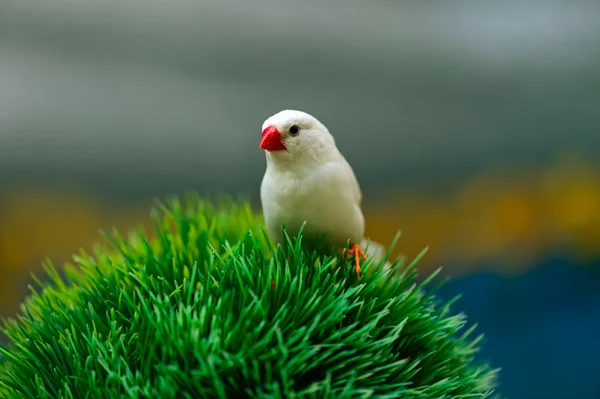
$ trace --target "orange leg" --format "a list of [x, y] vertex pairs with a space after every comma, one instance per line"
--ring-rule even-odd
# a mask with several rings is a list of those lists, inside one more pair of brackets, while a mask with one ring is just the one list
[[358, 244], [352, 244], [347, 252], [345, 247], [343, 251], [342, 252], [342, 259], [345, 259], [346, 253], [346, 251], [349, 255], [354, 256], [355, 264], [355, 270], [357, 274], [357, 278], [360, 279], [360, 273], [361, 269], [360, 264], [360, 259], [366, 260], [366, 256]]

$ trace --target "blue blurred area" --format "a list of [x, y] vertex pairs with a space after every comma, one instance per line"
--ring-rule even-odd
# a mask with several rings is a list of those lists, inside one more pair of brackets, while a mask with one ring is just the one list
[[467, 313], [470, 322], [479, 324], [477, 331], [486, 335], [479, 358], [501, 368], [500, 377], [500, 391], [504, 397], [514, 399], [565, 399], [569, 398], [588, 399], [600, 399], [600, 383], [598, 363], [600, 356], [600, 260], [584, 265], [574, 264], [573, 260], [556, 257], [546, 260], [524, 274], [512, 276], [502, 276], [493, 272], [484, 272], [473, 274], [449, 282], [438, 292], [442, 298], [448, 299], [458, 294], [463, 296], [454, 307]]

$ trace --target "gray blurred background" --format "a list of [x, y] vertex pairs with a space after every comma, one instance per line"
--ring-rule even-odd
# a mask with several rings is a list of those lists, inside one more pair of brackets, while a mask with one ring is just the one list
[[424, 271], [443, 264], [445, 274], [458, 277], [441, 295], [464, 294], [456, 307], [465, 310], [488, 338], [480, 358], [501, 367], [501, 392], [511, 398], [599, 398], [597, 364], [600, 348], [600, 163], [600, 2], [539, 0], [484, 2], [356, 1], [337, 2], [213, 1], [209, 2], [68, 0], [64, 1], [0, 1], [0, 315], [13, 316], [41, 262], [47, 256], [59, 265], [81, 246], [87, 249], [100, 238], [98, 228], [125, 228], [147, 222], [148, 205], [155, 198], [194, 190], [206, 195], [230, 194], [248, 196], [258, 208], [259, 185], [266, 165], [258, 146], [262, 121], [283, 108], [295, 108], [314, 114], [328, 126], [357, 174], [364, 192], [367, 230], [387, 245], [398, 228], [403, 231], [400, 251], [413, 256], [429, 243], [433, 250]]
[[462, 178], [491, 163], [515, 164], [549, 162], [558, 151], [570, 146], [600, 152], [600, 46], [598, 42], [600, 7], [597, 2], [520, 1], [486, 2], [354, 2], [344, 3], [252, 1], [170, 2], [33, 1], [3, 2], [0, 8], [0, 179], [3, 188], [33, 182], [50, 185], [62, 182], [80, 185], [103, 196], [132, 198], [193, 187], [208, 191], [243, 192], [256, 198], [265, 160], [257, 145], [262, 120], [283, 108], [297, 108], [313, 113], [328, 125], [355, 169], [366, 192], [398, 185], [434, 185], [452, 178]]

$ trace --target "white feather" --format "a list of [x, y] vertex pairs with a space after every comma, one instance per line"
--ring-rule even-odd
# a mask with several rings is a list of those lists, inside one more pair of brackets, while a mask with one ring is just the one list
[[[295, 236], [304, 222], [306, 224], [303, 231], [303, 236], [318, 239], [325, 235], [325, 243], [344, 248], [349, 239], [351, 243], [361, 244], [364, 237], [365, 223], [361, 208], [362, 194], [357, 180], [351, 167], [337, 148], [333, 137], [322, 123], [312, 116], [300, 111], [284, 110], [267, 119], [263, 125], [263, 129], [268, 126], [275, 126], [282, 134], [282, 141], [288, 150], [270, 152], [266, 151], [267, 167], [261, 186], [261, 198], [267, 231], [272, 239], [279, 244], [283, 242], [283, 224], [289, 236]], [[296, 137], [287, 133], [292, 125], [299, 125], [300, 131]]]

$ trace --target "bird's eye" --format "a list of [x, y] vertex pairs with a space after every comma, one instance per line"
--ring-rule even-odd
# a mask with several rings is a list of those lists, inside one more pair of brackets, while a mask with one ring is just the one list
[[293, 136], [296, 136], [299, 132], [300, 128], [296, 125], [292, 125], [289, 129], [289, 133]]

